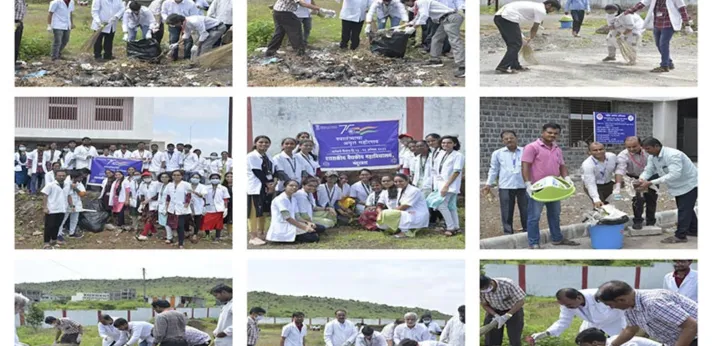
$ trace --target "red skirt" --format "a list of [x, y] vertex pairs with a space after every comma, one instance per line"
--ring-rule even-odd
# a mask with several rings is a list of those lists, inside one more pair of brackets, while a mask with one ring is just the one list
[[376, 223], [378, 216], [378, 210], [367, 210], [362, 212], [358, 220], [359, 223], [365, 228], [370, 231], [380, 231]]
[[201, 228], [202, 231], [218, 230], [222, 230], [224, 226], [223, 219], [223, 212], [216, 212], [214, 213], [208, 213], [204, 216]]

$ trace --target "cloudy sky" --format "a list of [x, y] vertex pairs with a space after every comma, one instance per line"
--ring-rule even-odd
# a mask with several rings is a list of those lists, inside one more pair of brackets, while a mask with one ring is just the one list
[[[163, 277], [181, 276], [188, 277], [232, 277], [232, 258], [228, 252], [222, 251], [212, 251], [208, 254], [199, 254], [192, 251], [190, 255], [183, 251], [168, 251], [161, 251], [160, 255], [148, 256], [147, 251], [136, 251], [129, 255], [124, 251], [76, 251], [70, 256], [44, 256], [38, 260], [36, 255], [22, 256], [15, 261], [15, 283], [34, 282], [43, 282], [63, 280], [96, 279], [141, 279], [141, 268], [146, 268], [147, 278], [151, 279]], [[207, 257], [214, 265], [205, 265]], [[114, 257], [123, 252], [121, 257]]]
[[251, 260], [248, 267], [248, 291], [263, 291], [287, 295], [305, 295], [359, 300], [398, 306], [418, 307], [435, 310], [449, 314], [456, 314], [457, 307], [465, 303], [465, 265], [463, 261], [437, 261], [389, 260], [385, 261], [365, 260], [356, 261], [344, 260], [303, 260], [297, 261]]
[[192, 144], [194, 149], [201, 149], [203, 156], [208, 156], [211, 151], [219, 153], [228, 149], [228, 112], [229, 98], [200, 98], [196, 97], [176, 98], [167, 98], [159, 97], [154, 99], [154, 140], [174, 144], [179, 142]]

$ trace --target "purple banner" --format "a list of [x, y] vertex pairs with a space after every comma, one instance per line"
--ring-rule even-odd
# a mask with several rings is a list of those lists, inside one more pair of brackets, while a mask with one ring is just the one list
[[112, 157], [96, 157], [92, 159], [91, 168], [91, 173], [89, 177], [88, 185], [101, 185], [102, 181], [105, 177], [105, 170], [110, 169], [108, 170], [114, 171], [119, 170], [126, 175], [127, 170], [129, 167], [133, 167], [140, 172], [142, 171], [142, 161], [140, 160], [116, 158]]
[[319, 162], [322, 170], [353, 170], [361, 168], [380, 168], [397, 167], [399, 163], [399, 143], [398, 139], [399, 127], [399, 120], [388, 120], [384, 121], [371, 121], [313, 124], [313, 132], [319, 148]]

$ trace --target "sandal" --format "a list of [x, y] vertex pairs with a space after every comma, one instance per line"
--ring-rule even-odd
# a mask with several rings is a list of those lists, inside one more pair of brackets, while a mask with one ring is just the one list
[[571, 240], [565, 239], [562, 240], [558, 242], [553, 242], [551, 243], [555, 246], [580, 246], [580, 243]]

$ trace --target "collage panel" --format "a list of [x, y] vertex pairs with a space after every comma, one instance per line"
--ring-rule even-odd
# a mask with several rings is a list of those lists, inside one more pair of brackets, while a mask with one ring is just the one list
[[227, 252], [212, 255], [221, 265], [207, 268], [201, 264], [199, 255], [164, 255], [166, 260], [183, 262], [180, 266], [165, 266], [153, 261], [147, 253], [122, 260], [122, 265], [106, 271], [104, 267], [81, 265], [96, 259], [95, 255], [84, 252], [73, 254], [72, 260], [26, 258], [15, 263], [14, 274], [15, 310], [15, 345], [47, 346], [54, 345], [74, 345], [101, 346], [124, 345], [149, 346], [153, 345], [176, 346], [233, 346], [232, 317], [233, 289], [232, 266]]
[[480, 98], [480, 180], [484, 181], [480, 206], [480, 248], [487, 249], [697, 249], [698, 142], [697, 98], [642, 98], [638, 97], [622, 98], [537, 98], [516, 97], [512, 98]]
[[480, 10], [480, 56], [479, 67], [480, 85], [484, 87], [511, 87], [535, 85], [541, 87], [696, 87], [698, 83], [698, 0], [618, 0], [614, 1], [596, 0], [482, 0]]
[[548, 345], [571, 346], [601, 346], [614, 345], [629, 346], [698, 345], [698, 262], [694, 260], [628, 260], [484, 260], [480, 262], [480, 345], [492, 346]]
[[405, 97], [283, 98], [261, 97], [248, 99], [247, 131], [248, 135], [247, 176], [249, 249], [465, 249], [465, 204], [465, 98]]
[[14, 175], [15, 179], [15, 248], [20, 249], [225, 249], [232, 249], [232, 98], [93, 97], [20, 97], [15, 99]]
[[[262, 346], [284, 345], [289, 346], [369, 345], [378, 346], [465, 346], [465, 262], [457, 260], [370, 260], [249, 260], [248, 265], [248, 285], [247, 302], [250, 313], [247, 321], [247, 345]], [[428, 278], [439, 285], [423, 285], [422, 275], [411, 268], [431, 273]], [[339, 285], [325, 285], [323, 280], [338, 281]], [[321, 271], [304, 271], [303, 268], [319, 267]]]
[[247, 0], [247, 78], [249, 87], [466, 87], [465, 0], [341, 0], [337, 1], [289, 0]]
[[232, 25], [233, 21], [232, 0], [51, 0], [46, 1], [26, 0], [15, 0], [15, 62], [14, 85], [18, 87], [228, 87], [233, 85]]

